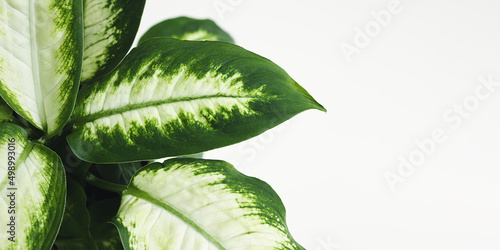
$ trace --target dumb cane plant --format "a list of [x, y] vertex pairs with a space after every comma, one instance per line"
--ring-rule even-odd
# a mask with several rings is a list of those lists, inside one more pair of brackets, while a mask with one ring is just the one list
[[[201, 159], [201, 152], [237, 143], [255, 136], [308, 109], [325, 110], [282, 69], [271, 61], [233, 44], [232, 38], [209, 20], [197, 20], [183, 17], [165, 21], [151, 28], [141, 39], [138, 46], [129, 52], [140, 22], [145, 0], [0, 0], [0, 94], [3, 99], [0, 103], [0, 249], [304, 249], [291, 236], [285, 223], [285, 208], [275, 191], [263, 181], [243, 175], [225, 161]], [[167, 157], [178, 157], [159, 162], [153, 160]]]

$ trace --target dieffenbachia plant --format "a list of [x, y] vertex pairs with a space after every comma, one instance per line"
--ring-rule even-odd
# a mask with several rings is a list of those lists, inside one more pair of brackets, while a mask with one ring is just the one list
[[[265, 182], [242, 174], [227, 162], [202, 159], [202, 152], [234, 144], [258, 135], [303, 111], [310, 109], [325, 110], [281, 68], [269, 60], [233, 44], [233, 39], [212, 21], [183, 17], [167, 20], [152, 27], [129, 53], [141, 18], [145, 0], [0, 0], [0, 216], [0, 249], [304, 249], [291, 236], [285, 221], [285, 208], [275, 191]], [[156, 159], [171, 157], [163, 162]]]

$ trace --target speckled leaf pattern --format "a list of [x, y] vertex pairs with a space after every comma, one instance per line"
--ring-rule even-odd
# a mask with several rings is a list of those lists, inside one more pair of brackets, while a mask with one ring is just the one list
[[[0, 126], [0, 180], [0, 224], [2, 228], [0, 232], [0, 249], [50, 249], [55, 239], [63, 217], [66, 195], [65, 171], [58, 155], [43, 145], [28, 141], [26, 131], [19, 126], [3, 122]], [[10, 225], [15, 224], [12, 229]]]
[[83, 38], [82, 15], [82, 0], [0, 0], [0, 94], [13, 109], [36, 127], [46, 132], [48, 137], [55, 135], [67, 122], [72, 112], [79, 84], [82, 60]]
[[250, 249], [304, 249], [291, 236], [285, 223], [285, 209], [279, 197], [271, 187], [261, 180], [243, 175], [227, 162], [210, 160], [188, 159], [171, 159], [162, 163], [153, 163], [141, 169], [137, 172], [127, 190], [123, 192], [121, 205], [114, 222], [119, 230], [125, 249], [169, 249], [173, 250], [194, 249]]
[[138, 28], [145, 4], [145, 0], [85, 0], [84, 23], [84, 32], [85, 36], [84, 43], [84, 52], [82, 72], [82, 81], [84, 84], [92, 81], [111, 71], [125, 56], [133, 42]]
[[208, 19], [197, 19], [186, 17], [176, 17], [178, 18], [169, 19], [161, 22], [148, 29], [139, 41], [139, 45], [149, 39], [157, 37], [165, 37], [174, 38], [182, 40], [203, 41], [207, 40], [210, 41], [224, 41], [234, 43], [233, 38], [213, 21]]
[[230, 43], [209, 41], [184, 41], [167, 38], [157, 38], [148, 40], [132, 51], [114, 71], [95, 83], [84, 88], [80, 92], [72, 119], [73, 131], [68, 137], [68, 142], [77, 156], [89, 162], [117, 162], [136, 161], [191, 154], [233, 144], [255, 136], [305, 110], [310, 109], [325, 109], [318, 103], [282, 69], [271, 61]]

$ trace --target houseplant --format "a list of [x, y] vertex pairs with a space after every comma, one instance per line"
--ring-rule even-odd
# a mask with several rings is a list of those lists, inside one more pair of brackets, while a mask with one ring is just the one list
[[[199, 154], [205, 151], [233, 144], [253, 137], [308, 109], [325, 110], [282, 69], [271, 61], [231, 43], [233, 39], [209, 20], [196, 20], [183, 17], [165, 21], [152, 28], [142, 37], [138, 46], [128, 53], [137, 32], [145, 1], [90, 0], [82, 1], [42, 1], [33, 2], [0, 2], [0, 94], [4, 100], [0, 103], [0, 159], [3, 164], [0, 170], [2, 196], [0, 224], [5, 226], [0, 243], [1, 249], [45, 249], [50, 248], [113, 249], [128, 248], [145, 249], [222, 249], [245, 248], [303, 249], [289, 234], [285, 220], [285, 209], [277, 194], [265, 182], [241, 174], [227, 162], [202, 159]], [[153, 161], [164, 157], [176, 157], [160, 162]]]

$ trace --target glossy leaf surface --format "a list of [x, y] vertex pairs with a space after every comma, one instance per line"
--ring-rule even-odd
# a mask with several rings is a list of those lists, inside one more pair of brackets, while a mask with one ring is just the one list
[[131, 52], [113, 72], [95, 83], [82, 89], [79, 95], [72, 121], [74, 132], [68, 136], [68, 142], [77, 156], [89, 162], [120, 162], [145, 160], [196, 153], [236, 143], [257, 135], [307, 109], [325, 110], [313, 98], [282, 69], [271, 61], [235, 45], [223, 42], [180, 41], [176, 39], [158, 38], [149, 40]]
[[82, 72], [82, 80], [83, 84], [91, 82], [109, 72], [121, 61], [128, 51], [134, 40], [142, 15], [145, 3], [145, 0], [85, 0], [84, 30], [85, 34], [84, 52]]
[[55, 239], [62, 220], [65, 205], [66, 193], [66, 185], [64, 169], [61, 160], [54, 152], [42, 145], [27, 140], [27, 132], [19, 126], [3, 122], [0, 126], [0, 175], [0, 190], [1, 194], [0, 203], [0, 224], [3, 228], [0, 232], [0, 249], [47, 249], [51, 247]]
[[36, 0], [30, 1], [8, 0], [0, 0], [0, 94], [13, 109], [36, 127], [46, 132], [48, 137], [55, 135], [67, 122], [72, 112], [79, 84], [82, 60], [83, 38], [82, 15], [82, 0]]
[[285, 209], [280, 199], [273, 189], [263, 181], [241, 174], [229, 164], [223, 161], [184, 159], [171, 159], [162, 163], [153, 163], [139, 170], [126, 191], [124, 191], [120, 208], [114, 222], [118, 227], [125, 249], [274, 249], [304, 249], [294, 241], [287, 228], [285, 220]]

